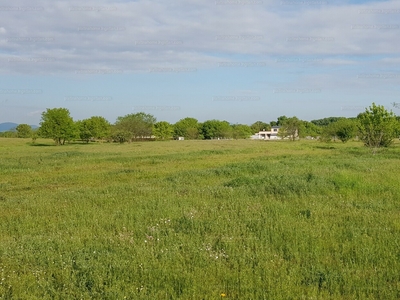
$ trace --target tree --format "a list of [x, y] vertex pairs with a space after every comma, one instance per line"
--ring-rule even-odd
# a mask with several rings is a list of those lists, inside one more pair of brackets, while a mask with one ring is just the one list
[[250, 126], [241, 124], [236, 124], [232, 125], [232, 129], [233, 127], [232, 137], [235, 139], [245, 139], [250, 137], [253, 133], [253, 131]]
[[31, 137], [32, 129], [30, 125], [26, 124], [20, 124], [16, 127], [17, 135], [20, 138], [27, 138]]
[[112, 125], [111, 128], [111, 138], [113, 141], [121, 143], [121, 144], [126, 142], [131, 141], [132, 135], [132, 133], [131, 132], [126, 130], [120, 126]]
[[111, 126], [110, 122], [103, 117], [101, 116], [92, 116], [92, 117], [88, 119], [89, 124], [90, 124], [89, 128], [91, 132], [94, 139], [98, 139], [102, 140], [109, 136], [111, 131]]
[[301, 137], [311, 136], [311, 137], [315, 138], [321, 134], [321, 127], [318, 126], [313, 123], [306, 121], [302, 121], [301, 132]]
[[93, 116], [91, 118], [76, 122], [79, 129], [79, 132], [80, 138], [88, 143], [91, 139], [99, 139], [101, 140], [105, 138], [110, 135], [111, 129], [111, 124], [104, 118], [100, 116]]
[[378, 105], [378, 106], [373, 103], [365, 112], [361, 113], [357, 116], [358, 121], [359, 138], [364, 142], [365, 146], [371, 148], [374, 155], [379, 147], [388, 147], [392, 143], [398, 129], [398, 123], [396, 117], [392, 111], [388, 112], [383, 106]]
[[335, 142], [338, 137], [337, 134], [337, 126], [336, 122], [332, 122], [322, 128], [321, 134], [320, 141], [325, 142], [329, 142], [333, 139]]
[[318, 126], [326, 126], [332, 123], [336, 122], [341, 119], [346, 119], [343, 117], [330, 117], [321, 119], [313, 120], [310, 122]]
[[396, 116], [396, 119], [398, 124], [396, 128], [396, 138], [397, 136], [400, 140], [400, 116]]
[[82, 141], [86, 141], [88, 144], [92, 137], [87, 120], [80, 120], [75, 122], [77, 129], [78, 127], [79, 132], [79, 136]]
[[288, 118], [287, 117], [283, 115], [283, 116], [278, 117], [277, 121], [276, 126], [283, 126], [285, 122]]
[[128, 141], [132, 141], [134, 139], [149, 137], [152, 135], [153, 126], [156, 122], [156, 118], [152, 115], [141, 112], [134, 114], [129, 114], [122, 117], [118, 117], [115, 124], [115, 128], [114, 133], [117, 132], [122, 133], [123, 131], [123, 136], [128, 138]]
[[353, 138], [356, 136], [357, 127], [355, 121], [350, 119], [340, 119], [335, 123], [335, 128], [336, 136], [344, 143]]
[[[287, 119], [281, 119], [281, 128], [279, 129], [278, 136], [283, 137], [281, 138], [289, 137], [289, 139], [293, 141], [300, 136], [301, 131], [302, 121], [297, 118], [298, 117], [287, 118], [284, 116]], [[279, 123], [279, 119], [278, 117], [278, 121]]]
[[55, 108], [53, 109], [47, 109], [42, 115], [39, 132], [40, 136], [46, 138], [51, 138], [55, 141], [56, 145], [64, 145], [65, 141], [73, 139], [77, 137], [77, 130], [73, 120], [68, 109], [64, 108]]
[[8, 130], [10, 131], [0, 132], [1, 137], [10, 138], [14, 138], [18, 137], [17, 134], [17, 132], [16, 131], [12, 131]]
[[258, 133], [260, 131], [265, 130], [269, 130], [271, 129], [271, 125], [261, 121], [257, 121], [251, 125], [252, 134]]
[[207, 139], [224, 138], [228, 138], [232, 136], [232, 128], [229, 123], [229, 122], [225, 121], [213, 120], [209, 120], [204, 122], [201, 126], [201, 132], [204, 138]]
[[153, 134], [156, 138], [161, 139], [163, 140], [172, 138], [173, 134], [173, 126], [169, 123], [165, 121], [162, 121], [155, 123], [153, 127]]
[[187, 139], [200, 139], [204, 138], [200, 134], [201, 123], [200, 125], [198, 121], [198, 120], [194, 118], [188, 117], [183, 119], [182, 119], [177, 122], [173, 125], [174, 129], [174, 137], [184, 137]]

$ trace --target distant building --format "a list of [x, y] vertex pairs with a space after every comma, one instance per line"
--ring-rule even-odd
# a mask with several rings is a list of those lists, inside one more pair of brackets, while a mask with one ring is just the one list
[[270, 140], [275, 140], [280, 139], [282, 138], [278, 136], [278, 131], [279, 133], [280, 126], [273, 126], [272, 125], [271, 130], [267, 131], [264, 130], [259, 132], [252, 136], [251, 135], [251, 139], [255, 139]]

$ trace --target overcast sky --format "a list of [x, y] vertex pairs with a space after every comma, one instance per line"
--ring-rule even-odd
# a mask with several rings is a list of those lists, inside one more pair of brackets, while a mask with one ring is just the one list
[[328, 0], [218, 0], [214, 1], [196, 0], [79, 1], [15, 0], [6, 5], [0, 4], [0, 122], [39, 124], [42, 112], [48, 108], [67, 107], [75, 121], [97, 115], [105, 117], [112, 123], [120, 116], [141, 111], [154, 115], [158, 121], [164, 120], [173, 123], [185, 117], [193, 117], [202, 122], [211, 119], [227, 120], [232, 123], [250, 124], [258, 120], [269, 122], [282, 115], [308, 120], [334, 116], [356, 116], [374, 101], [400, 115], [399, 105], [392, 105], [400, 102], [400, 1]]

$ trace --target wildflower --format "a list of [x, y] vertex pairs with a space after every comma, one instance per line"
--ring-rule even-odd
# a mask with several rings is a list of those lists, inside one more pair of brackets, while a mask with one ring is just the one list
[[226, 294], [225, 293], [221, 293], [221, 297], [226, 297]]

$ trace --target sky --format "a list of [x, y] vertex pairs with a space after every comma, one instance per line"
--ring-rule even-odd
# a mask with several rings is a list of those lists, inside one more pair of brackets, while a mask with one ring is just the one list
[[151, 113], [159, 121], [175, 122], [186, 117], [193, 117], [202, 122], [215, 119], [250, 125], [256, 121], [270, 122], [283, 115], [294, 116], [307, 121], [333, 116], [355, 117], [374, 102], [400, 115], [400, 89], [400, 1], [331, 0], [185, 0], [85, 1], [15, 0], [6, 5], [0, 4], [0, 121], [39, 125], [42, 113], [48, 108], [68, 108], [74, 121], [101, 115], [114, 124], [117, 117], [139, 112]]

